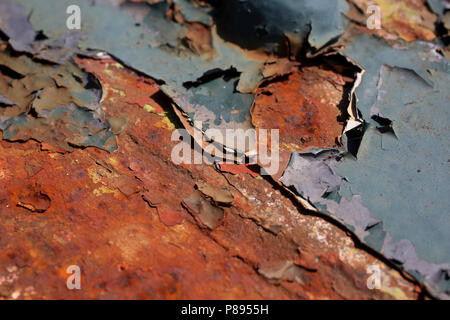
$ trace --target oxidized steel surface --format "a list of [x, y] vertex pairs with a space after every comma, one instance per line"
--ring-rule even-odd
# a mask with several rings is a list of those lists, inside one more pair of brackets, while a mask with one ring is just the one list
[[[83, 16], [81, 31], [64, 28], [69, 0], [5, 0], [0, 3], [0, 249], [0, 298], [122, 298], [176, 299], [231, 298], [239, 299], [418, 298], [430, 293], [437, 298], [450, 297], [447, 208], [448, 170], [448, 79], [448, 13], [444, 4], [436, 0], [322, 0], [299, 2], [294, 0], [226, 1], [152, 0], [142, 1], [78, 0]], [[237, 157], [243, 150], [226, 142], [215, 145], [215, 154], [222, 154], [222, 145], [233, 149], [225, 156], [239, 163], [174, 164], [171, 153], [180, 141], [171, 141], [173, 130], [184, 127], [206, 149], [194, 133], [194, 121], [202, 121], [201, 129], [280, 129], [280, 170], [271, 176], [260, 176], [259, 165], [241, 163]], [[82, 290], [68, 291], [66, 268], [78, 264], [82, 270]], [[369, 290], [366, 282], [372, 265], [381, 268], [381, 289]], [[371, 6], [381, 9], [381, 29], [370, 29], [368, 24]], [[187, 148], [195, 155], [202, 151], [193, 144]], [[368, 252], [366, 245], [377, 251], [376, 258]]]
[[[0, 245], [3, 249], [0, 255], [0, 285], [2, 297], [39, 298], [236, 298], [278, 299], [295, 298], [416, 298], [416, 288], [397, 273], [364, 251], [355, 247], [352, 240], [342, 230], [318, 217], [301, 215], [294, 204], [265, 180], [248, 174], [221, 174], [208, 165], [176, 166], [170, 162], [171, 132], [175, 126], [169, 118], [173, 114], [164, 106], [152, 101], [151, 106], [163, 112], [155, 113], [148, 107], [149, 101], [129, 103], [128, 91], [132, 95], [136, 87], [140, 87], [144, 96], [155, 95], [156, 83], [137, 75], [115, 62], [78, 59], [79, 65], [98, 76], [104, 89], [102, 106], [107, 117], [128, 117], [127, 126], [118, 136], [119, 149], [112, 154], [95, 148], [77, 149], [70, 153], [45, 152], [38, 142], [32, 141], [21, 144], [2, 141], [0, 155], [2, 188], [0, 198], [2, 203]], [[208, 205], [204, 214], [216, 207], [224, 212], [223, 220], [212, 229], [204, 228], [181, 204], [195, 191], [194, 186], [201, 182], [227, 189], [234, 197], [231, 207], [220, 205], [204, 195], [199, 195]], [[368, 290], [366, 286], [366, 267], [374, 263], [379, 265], [387, 281], [381, 290]], [[82, 290], [69, 291], [66, 287], [66, 267], [74, 264], [79, 265], [83, 271]], [[18, 203], [24, 203], [42, 209], [38, 212]]]
[[313, 148], [330, 148], [337, 147], [343, 130], [343, 123], [338, 121], [341, 113], [338, 107], [343, 97], [343, 89], [345, 82], [341, 75], [313, 66], [299, 69], [294, 67], [286, 77], [279, 80], [275, 79], [261, 84], [258, 88], [253, 106], [251, 111], [253, 123], [256, 129], [279, 129], [280, 159], [279, 173], [272, 176], [277, 177], [281, 176], [289, 161], [292, 152], [303, 152]]

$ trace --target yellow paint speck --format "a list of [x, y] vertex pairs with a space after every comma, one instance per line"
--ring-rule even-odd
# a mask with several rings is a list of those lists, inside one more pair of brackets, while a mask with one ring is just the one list
[[148, 104], [147, 103], [144, 107], [144, 109], [148, 112], [154, 112], [156, 111], [155, 107], [152, 106]]
[[116, 198], [119, 194], [119, 191], [115, 189], [110, 188], [106, 186], [101, 186], [93, 191], [94, 195], [96, 196], [100, 196], [104, 194], [113, 194]]
[[174, 131], [175, 127], [174, 125], [167, 116], [164, 116], [164, 118], [162, 120], [155, 124], [156, 127], [165, 128], [172, 131], [173, 129]]

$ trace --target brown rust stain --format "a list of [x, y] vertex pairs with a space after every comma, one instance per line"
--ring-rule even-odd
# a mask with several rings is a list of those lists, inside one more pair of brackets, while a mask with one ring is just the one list
[[343, 89], [345, 82], [342, 76], [331, 71], [321, 69], [315, 66], [309, 66], [301, 69], [293, 69], [287, 76], [263, 83], [259, 86], [251, 112], [253, 125], [258, 129], [279, 129], [280, 157], [280, 168], [279, 173], [274, 175], [276, 179], [282, 174], [289, 161], [291, 152], [305, 152], [312, 148], [331, 148], [336, 146], [343, 129], [343, 124], [337, 120], [341, 113], [338, 107], [343, 97]]
[[249, 174], [253, 177], [255, 177], [259, 176], [260, 169], [257, 165], [245, 164], [235, 164], [229, 163], [223, 162], [225, 163], [220, 163], [219, 166], [221, 172], [226, 172], [238, 175], [240, 175], [245, 174], [243, 173]]

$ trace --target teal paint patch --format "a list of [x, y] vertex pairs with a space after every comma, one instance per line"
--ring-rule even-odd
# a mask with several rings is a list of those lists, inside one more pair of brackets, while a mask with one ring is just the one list
[[[211, 115], [205, 118], [203, 122], [203, 130], [206, 130], [211, 127], [214, 128], [229, 128], [231, 123], [242, 123], [246, 122], [248, 127], [251, 127], [250, 114], [248, 106], [252, 104], [253, 100], [253, 96], [239, 93], [232, 94], [235, 90], [235, 81], [231, 80], [227, 81], [222, 78], [219, 78], [212, 81], [208, 82], [201, 86], [190, 90], [193, 94], [189, 101], [190, 105], [206, 106], [208, 110], [204, 112], [211, 112]], [[221, 105], [216, 104], [216, 100], [225, 102]], [[194, 115], [194, 121], [203, 120]]]
[[3, 124], [3, 139], [13, 141], [22, 141], [32, 139], [43, 141], [67, 151], [72, 151], [74, 146], [80, 146], [84, 147], [93, 146], [112, 152], [118, 148], [114, 134], [110, 131], [108, 126], [103, 122], [95, 119], [92, 112], [80, 108], [72, 104], [73, 105], [62, 106], [48, 113], [45, 117], [33, 118], [22, 114], [20, 116], [6, 120]]
[[[321, 173], [316, 174], [318, 157], [308, 159], [306, 154], [296, 154], [280, 181], [287, 186], [294, 186], [298, 194], [302, 195], [322, 211], [355, 228], [355, 233], [363, 242], [380, 251], [388, 258], [397, 261], [406, 270], [413, 270], [421, 276], [429, 289], [436, 295], [445, 298], [449, 297], [447, 278], [439, 275], [448, 273], [450, 269], [450, 221], [447, 213], [450, 206], [449, 190], [450, 136], [450, 120], [448, 107], [450, 99], [450, 83], [449, 62], [436, 51], [437, 47], [433, 43], [418, 42], [406, 44], [401, 42], [398, 47], [390, 47], [382, 40], [363, 35], [352, 40], [342, 52], [365, 69], [362, 83], [357, 89], [358, 107], [367, 125], [356, 157], [348, 156], [322, 158], [320, 166], [325, 165]], [[332, 189], [343, 197], [327, 196], [328, 182], [340, 180]]]
[[428, 71], [434, 69], [448, 71], [449, 69], [448, 61], [438, 53], [436, 52], [437, 46], [431, 43], [420, 41], [407, 43], [400, 40], [395, 48], [390, 46], [383, 40], [363, 34], [351, 39], [350, 43], [342, 50], [343, 54], [361, 66], [365, 71], [362, 82], [356, 89], [356, 94], [358, 98], [358, 108], [361, 112], [364, 119], [370, 122], [371, 115], [370, 110], [376, 100], [378, 92], [377, 88], [378, 84], [380, 66], [385, 65], [407, 69], [415, 72], [424, 81], [430, 86], [433, 86], [433, 80]]
[[291, 162], [285, 171], [280, 181], [287, 187], [293, 187], [299, 195], [306, 199], [316, 207], [320, 207], [325, 212], [346, 224], [354, 227], [354, 231], [358, 237], [362, 239], [368, 235], [367, 229], [381, 222], [371, 217], [369, 210], [362, 205], [361, 197], [357, 194], [353, 194], [348, 199], [344, 197], [335, 195], [330, 197], [330, 194], [337, 193], [340, 187], [343, 183], [343, 178], [336, 173], [336, 167], [341, 160], [343, 154], [338, 150], [324, 150], [324, 151], [313, 153], [292, 153]]
[[15, 50], [22, 51], [32, 50], [32, 45], [36, 37], [36, 33], [29, 22], [25, 13], [24, 8], [19, 5], [11, 4], [7, 2], [1, 2], [0, 5], [1, 18], [0, 21], [0, 29], [11, 39], [10, 43]]
[[381, 222], [368, 229], [369, 235], [364, 238], [364, 242], [366, 243], [372, 248], [380, 252], [381, 252], [384, 244], [384, 240], [385, 240], [387, 234], [383, 227], [383, 223]]
[[432, 11], [438, 15], [442, 17], [444, 15], [445, 9], [450, 7], [450, 3], [448, 3], [448, 0], [446, 5], [445, 2], [447, 0], [427, 0], [427, 2]]
[[2, 51], [0, 63], [21, 76], [10, 80], [10, 85], [4, 83], [0, 84], [0, 91], [6, 91], [16, 102], [11, 105], [12, 101], [0, 98], [0, 111], [4, 112], [0, 118], [0, 128], [3, 132], [3, 139], [13, 141], [25, 141], [31, 139], [47, 143], [61, 150], [72, 151], [75, 146], [81, 147], [94, 146], [109, 151], [114, 151], [117, 147], [115, 138], [106, 122], [102, 120], [100, 104], [101, 89], [97, 80], [80, 69], [71, 61], [61, 65], [50, 65], [35, 61], [25, 55], [20, 55], [16, 52]]
[[370, 209], [371, 216], [384, 222], [384, 227], [390, 234], [394, 243], [407, 238], [415, 248], [418, 258], [434, 264], [445, 264], [450, 262], [450, 221], [447, 213], [450, 203], [448, 183], [449, 179], [450, 143], [448, 139], [450, 124], [450, 113], [448, 109], [450, 98], [450, 78], [448, 72], [435, 70], [430, 73], [435, 87], [430, 87], [415, 74], [405, 69], [381, 67], [377, 99], [373, 107], [384, 117], [392, 121], [392, 126], [395, 136], [382, 133], [373, 126], [365, 133], [356, 161], [345, 161], [337, 165], [337, 173], [346, 178], [345, 184], [349, 184], [353, 191], [361, 195], [364, 206]]
[[249, 0], [245, 1], [235, 0], [223, 1], [217, 11], [218, 31], [223, 38], [236, 43], [243, 47], [251, 49], [262, 48], [276, 52], [282, 52], [287, 49], [283, 46], [288, 38], [291, 43], [291, 48], [300, 47], [307, 40], [313, 48], [318, 49], [324, 46], [330, 41], [340, 36], [345, 30], [347, 22], [343, 15], [349, 10], [346, 1], [336, 0], [319, 0], [311, 1], [281, 0], [277, 1], [269, 0]]
[[[82, 14], [81, 36], [78, 45], [83, 51], [90, 49], [105, 51], [117, 58], [125, 64], [165, 83], [160, 88], [175, 101], [184, 112], [194, 114], [194, 118], [206, 119], [219, 128], [242, 129], [246, 130], [253, 127], [248, 117], [253, 99], [252, 92], [263, 79], [262, 72], [265, 61], [251, 57], [245, 49], [247, 45], [240, 47], [223, 39], [212, 30], [212, 46], [215, 54], [211, 57], [199, 56], [186, 46], [186, 37], [187, 31], [185, 27], [166, 18], [167, 2], [149, 6], [144, 3], [115, 7], [109, 3], [97, 3], [87, 0], [58, 0], [9, 0], [24, 7], [27, 14], [31, 14], [30, 21], [35, 30], [42, 30], [47, 37], [54, 40], [63, 38], [68, 32], [65, 26], [67, 6], [75, 4], [80, 6]], [[312, 24], [311, 42], [320, 47], [342, 33], [345, 25], [345, 20], [340, 13], [348, 9], [344, 0], [322, 0], [307, 4], [289, 0], [284, 0], [277, 3], [270, 1], [258, 2], [257, 6], [253, 1], [241, 2], [229, 1], [238, 7], [248, 2], [254, 7], [265, 8], [266, 19], [272, 25], [281, 24], [280, 32], [274, 29], [275, 37], [282, 36], [283, 42], [288, 34], [300, 44], [306, 40]], [[207, 93], [214, 84], [203, 83], [195, 90], [186, 88], [185, 84], [201, 78], [206, 73], [214, 69], [227, 70], [234, 67], [241, 75], [234, 91], [227, 86], [214, 88], [217, 95], [208, 97]], [[177, 3], [188, 22], [198, 21], [207, 25], [211, 23], [208, 8], [196, 7], [186, 0], [178, 0]], [[233, 25], [239, 29], [238, 35], [243, 36], [242, 21], [252, 23], [253, 19], [235, 20], [233, 15], [229, 21], [224, 22], [225, 26]], [[136, 17], [138, 7], [149, 11], [145, 17]], [[218, 30], [221, 10], [217, 10], [215, 17]], [[226, 117], [222, 116], [234, 111], [238, 109], [238, 116]], [[289, 19], [279, 19], [280, 14], [284, 16], [289, 15]], [[253, 34], [244, 41], [250, 42], [254, 38]], [[224, 112], [215, 113], [225, 107]], [[336, 10], [330, 10], [330, 6]], [[255, 25], [251, 27], [260, 28]]]
[[195, 5], [191, 2], [187, 0], [174, 0], [175, 5], [179, 6], [185, 20], [190, 23], [197, 22], [201, 23], [210, 27], [213, 23], [213, 19], [211, 15], [212, 8], [205, 6], [204, 7]]
[[[226, 70], [232, 67], [236, 68], [238, 72], [254, 74], [243, 77], [242, 87], [252, 90], [262, 80], [261, 71], [264, 63], [247, 58], [244, 51], [232, 45], [226, 43], [217, 36], [213, 37], [213, 46], [216, 53], [211, 59], [199, 56], [191, 51], [183, 43], [187, 31], [185, 27], [165, 18], [166, 3], [151, 6], [149, 13], [143, 20], [140, 26], [136, 26], [135, 17], [124, 9], [114, 7], [108, 4], [91, 5], [91, 1], [77, 1], [83, 14], [82, 27], [83, 36], [79, 44], [81, 50], [96, 49], [108, 52], [126, 64], [153, 77], [164, 81], [165, 85], [161, 86], [162, 90], [175, 100], [182, 110], [188, 113], [193, 112], [195, 118], [204, 118], [209, 116], [208, 121], [222, 127], [249, 129], [253, 127], [246, 117], [235, 117], [236, 122], [228, 123], [213, 112], [225, 106], [229, 106], [230, 101], [239, 101], [239, 105], [232, 104], [249, 115], [253, 94], [244, 97], [242, 93], [230, 90], [228, 86], [224, 88], [216, 87], [217, 96], [197, 95], [194, 104], [190, 103], [191, 98], [195, 92], [184, 87], [186, 83], [200, 79], [206, 72], [216, 69]], [[74, 2], [70, 0], [64, 0], [58, 1], [57, 8], [53, 7], [53, 1], [39, 1], [39, 5], [20, 0], [13, 0], [34, 13], [31, 21], [35, 29], [42, 30], [51, 36], [62, 37], [60, 33], [54, 34], [53, 30], [58, 29], [59, 23], [66, 20], [65, 8]], [[46, 19], [38, 19], [54, 10], [55, 15]], [[209, 91], [208, 86], [214, 86], [214, 84], [205, 84], [204, 93]], [[148, 7], [145, 3], [140, 5]]]

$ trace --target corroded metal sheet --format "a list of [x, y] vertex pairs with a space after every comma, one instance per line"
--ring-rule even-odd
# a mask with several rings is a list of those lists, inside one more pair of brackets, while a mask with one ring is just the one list
[[258, 88], [252, 111], [252, 120], [256, 129], [279, 129], [280, 159], [279, 172], [273, 175], [276, 179], [281, 176], [289, 161], [292, 152], [299, 152], [306, 151], [312, 148], [330, 148], [339, 146], [338, 140], [343, 130], [343, 122], [339, 123], [338, 119], [342, 112], [338, 108], [343, 96], [344, 79], [340, 75], [328, 70], [324, 70], [317, 67], [306, 67], [299, 70], [294, 67], [291, 74], [282, 79], [274, 79], [261, 84]]
[[[3, 0], [0, 5], [0, 180], [3, 187], [0, 192], [0, 298], [27, 298], [256, 299], [412, 299], [430, 294], [439, 298], [449, 298], [448, 202], [448, 89], [449, 78], [447, 14], [443, 5], [431, 0], [238, 1], [142, 0], [75, 0], [82, 13], [81, 30], [66, 29], [67, 8], [73, 0]], [[250, 154], [255, 150], [242, 150], [226, 140], [216, 144], [212, 137], [196, 137], [196, 130], [279, 129], [279, 170], [269, 178], [258, 163], [239, 161], [241, 153]], [[233, 161], [226, 163], [174, 163], [172, 151], [181, 142], [172, 140], [174, 131], [183, 127], [193, 138], [187, 150], [202, 160], [202, 148], [214, 146], [214, 153]], [[71, 291], [66, 288], [67, 266], [79, 265], [83, 272], [83, 291]], [[381, 8], [381, 29], [368, 29], [366, 10], [375, 5]], [[384, 279], [377, 290], [368, 289], [368, 268], [375, 265]]]
[[[1, 296], [7, 298], [146, 298], [157, 299], [232, 298], [283, 299], [354, 298], [406, 299], [418, 297], [418, 289], [398, 273], [363, 250], [357, 248], [344, 231], [318, 217], [302, 215], [293, 202], [260, 177], [247, 174], [222, 174], [210, 165], [174, 165], [169, 161], [171, 148], [176, 143], [169, 140], [176, 124], [169, 119], [173, 117], [170, 107], [153, 102], [155, 112], [147, 107], [149, 100], [129, 104], [128, 91], [132, 94], [135, 87], [141, 87], [144, 96], [154, 96], [157, 85], [149, 79], [137, 75], [116, 62], [86, 59], [77, 59], [78, 64], [99, 79], [104, 89], [102, 107], [107, 118], [129, 117], [127, 125], [118, 136], [119, 149], [112, 153], [94, 148], [79, 149], [63, 154], [43, 150], [38, 142], [30, 141], [22, 144], [0, 141], [1, 180], [4, 187], [1, 191], [0, 282]], [[83, 271], [82, 291], [71, 291], [66, 288], [66, 266], [78, 264]], [[381, 290], [369, 290], [365, 285], [367, 278], [366, 267], [373, 264], [378, 265], [385, 280]], [[218, 220], [210, 220], [211, 214], [224, 215]], [[197, 209], [196, 201], [205, 204]]]
[[286, 49], [286, 38], [292, 50], [300, 49], [306, 40], [313, 48], [320, 49], [340, 36], [345, 30], [347, 22], [342, 15], [347, 12], [348, 6], [346, 2], [341, 0], [320, 0], [312, 2], [302, 2], [291, 0], [270, 1], [266, 0], [252, 0], [246, 1], [232, 0], [230, 1], [223, 1], [219, 7], [219, 16], [218, 31], [225, 39], [229, 39], [243, 47], [256, 49], [262, 47], [272, 51], [282, 52]]
[[[91, 1], [77, 1], [84, 14], [83, 17], [84, 31], [78, 44], [79, 48], [105, 51], [117, 57], [128, 65], [164, 82], [163, 90], [193, 119], [203, 120], [205, 129], [212, 125], [223, 127], [241, 127], [246, 129], [251, 126], [249, 112], [253, 96], [247, 93], [262, 79], [259, 73], [267, 56], [250, 55], [246, 51], [219, 38], [213, 28], [206, 29], [198, 36], [198, 30], [183, 19], [180, 24], [165, 17], [169, 6], [165, 1], [152, 6], [146, 17], [140, 17], [137, 13], [148, 8], [146, 4], [138, 4], [116, 7], [108, 3], [100, 3], [93, 5]], [[65, 29], [58, 33], [54, 32], [62, 21], [66, 20], [65, 8], [73, 3], [71, 0], [55, 2], [42, 0], [36, 8], [28, 1], [13, 1], [25, 6], [27, 15], [33, 9], [31, 23], [36, 30], [42, 30], [50, 38], [58, 39], [65, 36]], [[236, 70], [233, 77], [221, 81], [222, 73], [229, 69]], [[234, 108], [236, 112], [232, 118], [224, 114], [220, 114], [220, 110]], [[197, 55], [198, 51], [203, 54], [202, 46], [210, 46], [214, 54]], [[243, 93], [235, 92], [234, 88], [236, 80], [240, 82], [239, 86], [247, 89]], [[58, 14], [52, 17], [41, 18], [46, 15], [50, 7]], [[205, 37], [209, 38], [211, 43], [196, 44]], [[210, 78], [212, 73], [213, 82], [208, 81], [203, 85], [203, 77]], [[104, 32], [112, 27], [111, 32]], [[109, 21], [116, 21], [112, 25]], [[186, 40], [189, 45], [185, 45]]]
[[57, 149], [71, 151], [75, 147], [95, 146], [113, 152], [117, 147], [115, 137], [107, 122], [102, 120], [99, 101], [101, 89], [88, 75], [71, 62], [56, 67], [36, 62], [24, 55], [17, 56], [8, 51], [0, 52], [0, 64], [9, 71], [0, 75], [0, 89], [7, 100], [8, 107], [0, 109], [0, 127], [3, 131], [3, 139], [14, 141], [25, 141], [31, 139], [35, 139], [46, 143]]
[[[252, 91], [263, 78], [262, 71], [265, 62], [274, 61], [272, 55], [263, 52], [251, 44], [255, 38], [249, 34], [255, 29], [262, 28], [262, 33], [268, 33], [268, 39], [262, 37], [261, 42], [273, 41], [277, 44], [284, 42], [287, 37], [291, 43], [290, 47], [300, 48], [307, 39], [313, 47], [321, 48], [344, 32], [345, 20], [340, 12], [346, 12], [347, 6], [343, 0], [317, 1], [312, 4], [302, 4], [289, 0], [281, 1], [281, 7], [269, 1], [255, 3], [235, 1], [225, 2], [228, 7], [218, 11], [223, 13], [226, 17], [217, 17], [218, 22], [224, 19], [232, 22], [218, 23], [218, 27], [207, 27], [202, 34], [195, 36], [198, 32], [191, 23], [198, 22], [204, 25], [211, 17], [207, 10], [195, 9], [185, 1], [174, 2], [177, 9], [173, 16], [174, 21], [166, 19], [169, 8], [168, 2], [161, 2], [153, 5], [150, 9], [144, 4], [140, 3], [118, 7], [105, 2], [94, 4], [87, 0], [77, 2], [84, 14], [83, 19], [84, 28], [78, 44], [80, 48], [106, 51], [132, 67], [165, 82], [163, 89], [193, 121], [202, 121], [202, 130], [213, 126], [222, 129], [252, 128], [249, 112], [253, 99]], [[35, 30], [42, 30], [45, 35], [51, 39], [57, 40], [67, 36], [63, 28], [58, 32], [61, 21], [66, 21], [65, 8], [74, 2], [70, 0], [57, 1], [40, 1], [39, 6], [34, 6], [33, 1], [7, 0], [24, 6], [26, 15], [33, 11], [30, 21]], [[223, 33], [220, 27], [240, 28], [238, 34], [244, 35], [241, 21], [249, 22], [248, 37], [242, 37], [249, 45], [239, 47], [240, 43], [219, 34]], [[293, 19], [286, 19], [286, 25], [276, 26], [280, 21], [274, 17], [273, 10], [290, 13]], [[148, 15], [142, 18], [137, 12], [148, 9]], [[250, 18], [240, 16], [240, 12], [252, 12]], [[226, 18], [230, 11], [237, 12], [231, 19]], [[54, 11], [55, 15], [47, 18], [48, 9]], [[210, 38], [210, 43], [197, 43], [206, 39]], [[205, 53], [200, 48], [205, 47], [212, 47]], [[226, 76], [225, 71], [231, 71], [232, 76]], [[261, 13], [269, 15], [260, 19]], [[223, 111], [232, 109], [232, 114]], [[327, 23], [323, 23], [325, 14]], [[114, 28], [109, 32], [105, 32], [109, 28]], [[187, 40], [188, 46], [183, 45]], [[113, 25], [109, 21], [116, 21]]]
[[448, 188], [448, 142], [444, 137], [448, 136], [449, 121], [447, 107], [448, 103], [449, 61], [439, 53], [439, 46], [426, 42], [400, 43], [393, 47], [382, 40], [366, 35], [357, 35], [347, 44], [343, 53], [365, 70], [361, 85], [357, 88], [358, 108], [365, 123], [357, 155], [341, 150], [294, 154], [281, 182], [288, 186], [294, 186], [298, 194], [315, 204], [317, 209], [338, 218], [351, 227], [358, 237], [402, 266], [427, 284], [434, 293], [443, 297], [448, 297], [449, 249], [445, 247], [450, 243], [448, 237], [449, 223], [445, 213], [449, 204], [445, 201]]

